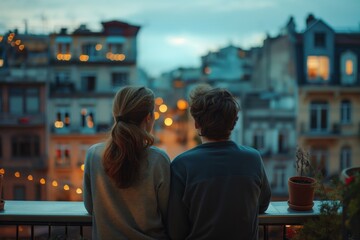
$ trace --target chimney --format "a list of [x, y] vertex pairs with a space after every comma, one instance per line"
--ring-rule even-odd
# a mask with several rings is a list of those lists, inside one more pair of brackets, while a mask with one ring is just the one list
[[316, 21], [316, 19], [313, 14], [310, 13], [306, 19], [306, 27], [309, 27], [312, 23]]

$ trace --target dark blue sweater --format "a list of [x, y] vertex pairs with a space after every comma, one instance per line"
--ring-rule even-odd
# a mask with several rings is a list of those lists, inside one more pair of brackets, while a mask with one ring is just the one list
[[171, 164], [171, 183], [168, 210], [168, 231], [171, 239], [242, 239], [247, 240], [258, 239], [258, 212], [263, 213], [267, 208], [270, 202], [271, 192], [261, 157], [258, 151], [252, 148], [238, 145], [231, 141], [222, 141], [202, 144], [176, 157]]

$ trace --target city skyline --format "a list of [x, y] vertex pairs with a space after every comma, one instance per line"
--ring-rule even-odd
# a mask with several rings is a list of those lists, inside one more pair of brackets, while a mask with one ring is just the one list
[[299, 2], [291, 0], [253, 1], [249, 0], [233, 1], [212, 0], [191, 2], [188, 0], [177, 3], [162, 0], [154, 2], [139, 0], [129, 2], [109, 0], [105, 2], [90, 2], [81, 0], [74, 2], [68, 0], [62, 1], [21, 0], [17, 1], [3, 0], [0, 4], [2, 11], [0, 18], [0, 35], [9, 30], [17, 29], [23, 33], [25, 29], [25, 22], [30, 33], [47, 33], [57, 31], [64, 27], [72, 31], [81, 24], [86, 24], [90, 29], [95, 31], [100, 30], [101, 21], [118, 20], [141, 26], [138, 38], [138, 66], [144, 69], [151, 76], [155, 76], [178, 67], [199, 67], [201, 56], [210, 51], [216, 50], [231, 43], [239, 47], [248, 48], [261, 45], [267, 33], [275, 36], [288, 20], [290, 16], [294, 17], [298, 32], [304, 31], [306, 16], [311, 13], [325, 21], [336, 30], [345, 31], [360, 31], [360, 15], [356, 13], [360, 6], [360, 2], [356, 0], [347, 0], [343, 2], [321, 0], [305, 2]]

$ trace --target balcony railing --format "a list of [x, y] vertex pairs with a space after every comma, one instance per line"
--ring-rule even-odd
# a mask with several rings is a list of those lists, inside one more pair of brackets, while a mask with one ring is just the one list
[[[27, 238], [33, 239], [37, 238], [37, 233], [36, 228], [48, 229], [45, 235], [50, 239], [53, 233], [52, 229], [58, 226], [64, 226], [64, 232], [60, 235], [67, 237], [69, 233], [69, 228], [75, 226], [79, 227], [78, 235], [83, 239], [83, 227], [92, 226], [92, 219], [85, 209], [83, 202], [49, 201], [19, 201], [7, 200], [5, 203], [5, 210], [0, 212], [0, 225], [11, 226], [16, 226], [16, 231], [10, 237], [20, 239], [21, 231], [25, 228], [29, 229]], [[285, 233], [286, 225], [303, 225], [309, 219], [318, 217], [320, 213], [320, 201], [316, 201], [312, 210], [300, 212], [289, 209], [287, 203], [283, 201], [271, 202], [267, 211], [259, 216], [259, 225], [263, 227], [263, 239], [269, 239], [269, 226], [282, 226], [282, 230], [283, 239], [286, 239]]]

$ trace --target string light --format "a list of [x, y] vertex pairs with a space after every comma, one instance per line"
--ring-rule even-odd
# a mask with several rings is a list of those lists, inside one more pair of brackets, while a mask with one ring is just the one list
[[63, 189], [67, 191], [71, 189], [70, 188], [69, 185], [65, 184], [63, 187]]
[[44, 178], [41, 178], [39, 182], [41, 182], [39, 183], [44, 185], [46, 182]]
[[52, 183], [52, 186], [57, 187], [58, 185], [57, 181], [55, 179]]
[[28, 175], [27, 179], [30, 181], [34, 180], [33, 179], [33, 176], [32, 175]]
[[15, 172], [14, 176], [15, 174], [15, 177], [19, 178], [20, 176], [20, 172], [16, 171], [18, 172]]
[[82, 194], [82, 189], [81, 188], [77, 188], [76, 191], [77, 194]]

